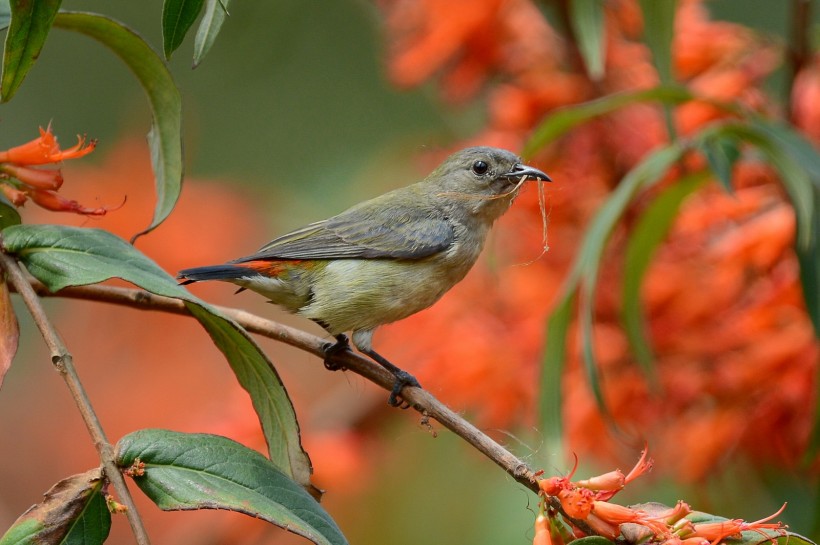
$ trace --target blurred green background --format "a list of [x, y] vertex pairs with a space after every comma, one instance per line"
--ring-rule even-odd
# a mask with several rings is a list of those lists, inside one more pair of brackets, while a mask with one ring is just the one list
[[[288, 203], [286, 210], [298, 217], [320, 218], [357, 198], [344, 196], [361, 181], [361, 170], [381, 164], [379, 184], [389, 187], [402, 185], [420, 172], [409, 163], [422, 147], [449, 144], [466, 135], [480, 119], [471, 111], [445, 111], [425, 89], [403, 93], [390, 87], [383, 74], [375, 7], [363, 2], [304, 2], [288, 0], [273, 2], [242, 2], [230, 7], [230, 15], [213, 49], [198, 68], [191, 70], [193, 30], [168, 64], [183, 95], [186, 172], [189, 176], [228, 178], [275, 189], [270, 194]], [[0, 146], [8, 147], [50, 121], [66, 146], [78, 132], [100, 139], [100, 149], [90, 160], [101, 162], [113, 142], [122, 134], [147, 133], [151, 115], [137, 80], [113, 54], [85, 36], [57, 29], [50, 37], [38, 63], [18, 95], [0, 109]], [[114, 2], [98, 1], [64, 1], [63, 9], [104, 13], [131, 26], [156, 49], [161, 51], [160, 1]]]

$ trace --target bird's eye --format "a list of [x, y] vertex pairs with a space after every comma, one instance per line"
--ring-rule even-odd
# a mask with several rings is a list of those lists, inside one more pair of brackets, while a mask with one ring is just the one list
[[472, 168], [473, 172], [479, 175], [483, 175], [488, 171], [489, 167], [487, 163], [483, 161], [479, 160], [473, 163]]

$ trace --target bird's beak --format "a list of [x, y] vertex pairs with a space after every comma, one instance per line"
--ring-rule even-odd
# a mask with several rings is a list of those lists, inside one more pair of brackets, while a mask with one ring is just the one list
[[538, 169], [520, 163], [516, 163], [508, 173], [502, 175], [501, 177], [512, 180], [519, 181], [526, 177], [526, 178], [551, 182], [551, 178], [545, 173]]

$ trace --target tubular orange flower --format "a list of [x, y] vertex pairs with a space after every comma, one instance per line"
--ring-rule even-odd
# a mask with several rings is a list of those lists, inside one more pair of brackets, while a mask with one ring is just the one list
[[692, 512], [691, 507], [686, 502], [679, 500], [674, 507], [668, 509], [663, 511], [654, 513], [653, 518], [664, 522], [670, 525], [674, 525]]
[[623, 488], [625, 484], [625, 476], [621, 470], [617, 469], [588, 479], [581, 480], [574, 482], [577, 486], [596, 491], [611, 491], [613, 494]]
[[36, 189], [29, 189], [24, 192], [37, 204], [47, 210], [58, 211], [72, 212], [85, 215], [98, 216], [105, 215], [111, 208], [102, 207], [94, 208], [83, 207], [78, 201], [66, 199], [60, 196], [54, 190]]
[[602, 501], [594, 501], [592, 504], [592, 513], [604, 521], [616, 526], [625, 523], [632, 523], [642, 525], [649, 529], [657, 536], [662, 536], [669, 533], [669, 529], [667, 524], [654, 518], [644, 511]]
[[0, 184], [0, 190], [3, 194], [10, 202], [16, 206], [20, 206], [24, 204], [27, 198], [26, 194], [22, 191], [18, 189], [12, 187], [6, 184]]
[[62, 198], [55, 192], [62, 186], [63, 178], [60, 169], [31, 168], [31, 166], [58, 163], [64, 160], [83, 157], [95, 149], [96, 141], [86, 142], [85, 138], [78, 136], [78, 144], [66, 150], [61, 150], [49, 124], [46, 129], [40, 128], [40, 136], [25, 144], [0, 152], [0, 188], [5, 196], [16, 206], [22, 206], [29, 197], [38, 205], [48, 210], [70, 212], [86, 215], [100, 216], [106, 214], [111, 208], [102, 207], [88, 208], [73, 200]]
[[573, 518], [580, 519], [586, 519], [590, 513], [593, 507], [593, 500], [594, 496], [592, 491], [584, 488], [573, 488], [562, 489], [557, 496], [566, 514]]
[[770, 537], [761, 530], [772, 530], [777, 532], [784, 531], [786, 526], [780, 522], [772, 523], [767, 522], [782, 513], [787, 504], [785, 502], [779, 510], [765, 518], [752, 522], [748, 523], [740, 519], [732, 519], [719, 522], [703, 523], [694, 523], [695, 534], [688, 537], [699, 537], [711, 541], [711, 545], [716, 545], [725, 539], [738, 534], [744, 531], [756, 531], [767, 537]]
[[646, 456], [648, 456], [648, 446], [645, 446], [641, 454], [641, 458], [627, 475], [625, 478], [625, 485], [648, 471], [652, 469], [654, 461]]
[[64, 160], [82, 157], [93, 151], [96, 146], [96, 140], [87, 141], [84, 137], [78, 135], [78, 144], [66, 150], [61, 150], [55, 136], [51, 131], [51, 124], [46, 129], [40, 128], [40, 136], [29, 142], [4, 151], [0, 151], [0, 162], [22, 165], [40, 165], [60, 162]]
[[551, 540], [549, 519], [541, 512], [535, 519], [534, 528], [535, 531], [533, 541], [533, 545], [553, 545]]
[[0, 164], [0, 171], [7, 174], [12, 177], [29, 186], [41, 189], [48, 189], [55, 190], [61, 187], [63, 180], [60, 170], [42, 169], [36, 169], [8, 163], [4, 164]]
[[586, 519], [586, 523], [591, 527], [596, 534], [611, 540], [614, 540], [620, 533], [618, 526], [612, 524], [598, 517], [594, 514], [590, 514]]

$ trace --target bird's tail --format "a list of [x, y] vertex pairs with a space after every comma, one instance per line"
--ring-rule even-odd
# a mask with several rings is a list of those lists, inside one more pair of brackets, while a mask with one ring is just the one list
[[181, 285], [189, 284], [200, 281], [218, 280], [227, 281], [243, 278], [251, 277], [259, 274], [259, 272], [251, 268], [233, 264], [222, 264], [220, 265], [206, 266], [180, 270], [177, 276], [177, 280], [182, 280]]

